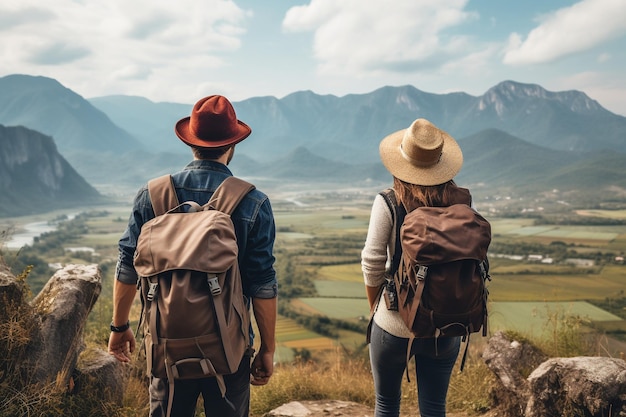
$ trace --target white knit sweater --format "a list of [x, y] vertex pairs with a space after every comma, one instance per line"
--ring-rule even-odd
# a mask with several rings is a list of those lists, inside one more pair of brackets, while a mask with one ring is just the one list
[[[393, 222], [393, 216], [383, 197], [378, 193], [373, 202], [367, 236], [364, 248], [361, 254], [361, 264], [366, 286], [377, 287], [385, 283], [385, 272], [390, 266], [395, 247], [396, 231]], [[411, 333], [397, 311], [388, 310], [382, 296], [374, 315], [374, 320], [379, 327], [391, 334], [398, 337], [409, 338]]]

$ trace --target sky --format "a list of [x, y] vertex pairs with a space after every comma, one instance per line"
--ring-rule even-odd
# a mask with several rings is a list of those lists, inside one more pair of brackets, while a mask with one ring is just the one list
[[14, 73], [52, 77], [85, 98], [122, 94], [146, 97], [152, 101], [192, 104], [206, 95], [221, 94], [234, 101], [261, 96], [283, 97], [294, 92], [308, 90], [338, 96], [368, 93], [381, 87], [411, 85], [422, 91], [437, 94], [461, 91], [478, 97], [505, 79], [539, 85], [550, 91], [580, 90], [614, 113], [626, 116], [626, 0], [280, 0], [270, 1], [248, 0], [54, 0], [1, 0], [0, 5], [0, 77]]

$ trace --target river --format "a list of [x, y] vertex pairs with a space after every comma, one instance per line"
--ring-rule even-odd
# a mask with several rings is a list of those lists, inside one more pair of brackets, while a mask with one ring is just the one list
[[[63, 220], [54, 219], [56, 220], [45, 220], [33, 222], [22, 225], [15, 225], [11, 226], [4, 225], [0, 225], [0, 229], [8, 233], [9, 237], [3, 246], [9, 249], [19, 249], [26, 245], [32, 245], [35, 237], [37, 237], [44, 233], [55, 231], [57, 229], [60, 222], [74, 219], [78, 213], [71, 213], [64, 216]], [[0, 245], [3, 243], [0, 239]]]
[[56, 230], [57, 224], [46, 221], [39, 221], [24, 225], [19, 228], [20, 232], [12, 233], [9, 239], [6, 241], [5, 246], [10, 249], [19, 249], [26, 245], [32, 245], [35, 237], [39, 236], [44, 233]]

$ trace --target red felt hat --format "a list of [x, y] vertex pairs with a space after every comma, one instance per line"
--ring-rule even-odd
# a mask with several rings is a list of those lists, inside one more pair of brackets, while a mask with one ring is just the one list
[[228, 99], [219, 95], [212, 95], [199, 100], [194, 106], [190, 117], [186, 117], [177, 122], [175, 126], [175, 131], [178, 137], [185, 143], [190, 146], [205, 148], [216, 148], [228, 146], [241, 142], [250, 135], [251, 131], [250, 127], [237, 119], [235, 111], [232, 105]]

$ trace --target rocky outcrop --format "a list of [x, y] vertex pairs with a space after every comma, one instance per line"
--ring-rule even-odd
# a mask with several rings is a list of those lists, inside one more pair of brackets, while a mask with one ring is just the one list
[[483, 359], [487, 366], [498, 378], [498, 384], [491, 393], [493, 404], [502, 410], [505, 417], [521, 416], [528, 400], [529, 390], [527, 378], [533, 370], [548, 358], [545, 354], [529, 343], [522, 341], [510, 339], [500, 332], [491, 337], [482, 354]]
[[41, 291], [33, 300], [31, 304], [40, 323], [40, 338], [31, 342], [28, 351], [28, 364], [31, 369], [32, 381], [36, 383], [49, 383], [54, 381], [58, 384], [67, 385], [77, 364], [78, 356], [84, 348], [83, 339], [83, 331], [87, 317], [99, 295], [101, 290], [100, 274], [96, 265], [70, 265], [56, 272]]
[[626, 416], [626, 362], [620, 359], [601, 357], [574, 357], [572, 358], [553, 358], [541, 364], [528, 378], [529, 386], [529, 398], [525, 412], [525, 417], [541, 417], [555, 415], [569, 409], [583, 410], [586, 415], [597, 417], [604, 416]]
[[488, 345], [483, 354], [484, 361], [497, 377], [498, 385], [493, 392], [495, 406], [498, 408], [498, 415], [502, 417], [539, 417], [569, 415], [578, 415], [590, 417], [626, 416], [626, 362], [621, 359], [602, 357], [548, 358], [528, 342], [511, 338], [502, 333], [497, 333], [489, 340]]
[[3, 343], [0, 348], [7, 356], [2, 377], [9, 379], [16, 389], [26, 386], [54, 387], [56, 391], [80, 395], [82, 391], [92, 396], [94, 392], [100, 393], [100, 397], [121, 406], [123, 393], [123, 370], [121, 364], [106, 352], [99, 349], [91, 349], [86, 355], [83, 334], [87, 318], [101, 291], [101, 277], [97, 264], [87, 265], [69, 265], [57, 271], [38, 295], [29, 303], [24, 299], [24, 282], [13, 276], [6, 267], [0, 268], [0, 298], [3, 302], [0, 311], [0, 328], [11, 333], [2, 339]]
[[82, 393], [99, 393], [99, 399], [105, 402], [109, 402], [118, 405], [123, 404], [125, 375], [121, 363], [106, 351], [95, 348], [82, 352], [72, 378], [73, 384], [69, 387], [73, 395], [82, 395]]

